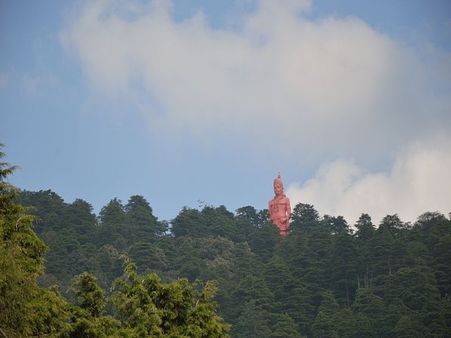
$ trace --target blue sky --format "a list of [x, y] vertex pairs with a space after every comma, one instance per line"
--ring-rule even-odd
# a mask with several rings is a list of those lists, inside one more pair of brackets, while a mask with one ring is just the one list
[[80, 197], [91, 203], [97, 213], [111, 198], [118, 197], [124, 202], [133, 194], [144, 195], [160, 219], [173, 219], [183, 206], [196, 207], [201, 204], [224, 205], [232, 211], [248, 204], [262, 210], [272, 196], [272, 180], [280, 170], [292, 205], [299, 201], [314, 204], [321, 213], [343, 215], [352, 223], [361, 212], [369, 212], [377, 222], [383, 215], [398, 212], [403, 219], [412, 221], [425, 210], [451, 212], [451, 6], [449, 1], [284, 1], [111, 1], [51, 1], [28, 2], [0, 1], [0, 142], [5, 144], [9, 162], [21, 166], [10, 182], [27, 190], [53, 189], [68, 202]]

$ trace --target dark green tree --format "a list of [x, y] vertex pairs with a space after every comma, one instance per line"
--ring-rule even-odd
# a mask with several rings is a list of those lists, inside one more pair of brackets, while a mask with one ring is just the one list
[[344, 218], [343, 216], [333, 217], [335, 216], [324, 215], [322, 220], [321, 223], [326, 227], [330, 229], [331, 234], [350, 234], [351, 230], [347, 222]]
[[127, 226], [125, 208], [120, 200], [114, 197], [105, 207], [104, 205], [99, 214], [100, 223], [99, 230], [99, 239], [98, 243], [101, 245], [107, 244], [112, 245], [118, 249], [125, 250], [127, 246], [125, 238], [129, 236], [129, 230]]
[[275, 323], [272, 327], [272, 332], [269, 338], [301, 338], [302, 336], [298, 331], [297, 326], [294, 320], [286, 313], [283, 313], [277, 316], [276, 315]]
[[355, 242], [349, 233], [343, 231], [334, 235], [331, 251], [332, 252], [329, 271], [331, 278], [331, 289], [334, 290], [338, 300], [342, 304], [346, 304], [346, 306], [350, 306], [354, 297], [355, 292], [357, 288], [358, 260], [358, 255]]
[[255, 300], [251, 299], [245, 303], [241, 313], [237, 321], [236, 327], [234, 327], [233, 336], [239, 338], [269, 338], [272, 333], [270, 322], [271, 324], [271, 314], [266, 310], [259, 306]]
[[334, 295], [329, 291], [327, 291], [322, 294], [322, 299], [321, 304], [318, 310], [318, 313], [312, 326], [312, 332], [314, 337], [338, 337], [337, 327], [337, 323], [335, 322], [335, 318], [339, 310], [339, 306], [335, 299]]
[[372, 337], [379, 337], [387, 335], [387, 328], [384, 321], [385, 313], [385, 309], [383, 299], [375, 295], [371, 289], [365, 288], [361, 288], [357, 290], [355, 299], [352, 305], [352, 309], [356, 317], [356, 319], [362, 323], [369, 323], [365, 325], [360, 329], [367, 334], [370, 332]]
[[201, 237], [206, 235], [207, 231], [201, 212], [199, 210], [190, 208], [184, 207], [179, 213], [175, 219], [171, 223], [171, 230], [175, 237], [187, 236], [194, 237]]
[[293, 209], [291, 218], [292, 220], [290, 227], [295, 231], [302, 230], [308, 230], [308, 229], [319, 225], [320, 219], [319, 215], [317, 211], [313, 205], [307, 204], [299, 203]]
[[451, 265], [449, 264], [451, 257], [449, 246], [451, 242], [451, 220], [448, 220], [443, 214], [436, 212], [426, 212], [418, 217], [418, 219], [414, 227], [418, 240], [425, 245], [428, 249], [429, 256], [424, 257], [434, 268], [438, 286], [442, 296], [451, 294]]
[[128, 243], [132, 243], [138, 240], [150, 241], [154, 240], [156, 236], [160, 236], [164, 231], [162, 223], [158, 222], [157, 218], [153, 215], [153, 211], [146, 199], [142, 196], [138, 195], [130, 196], [128, 203], [125, 205], [126, 217], [126, 225], [127, 233], [124, 233], [124, 237], [128, 238]]
[[407, 315], [403, 315], [396, 324], [394, 331], [396, 337], [403, 338], [420, 338], [425, 336], [424, 326], [416, 320], [413, 319]]
[[356, 246], [358, 263], [357, 267], [358, 271], [357, 280], [357, 286], [368, 288], [372, 285], [372, 281], [374, 276], [374, 269], [375, 261], [374, 257], [376, 253], [374, 247], [375, 243], [374, 238], [376, 230], [369, 215], [364, 213], [359, 218], [355, 225], [357, 231], [355, 234], [355, 242]]

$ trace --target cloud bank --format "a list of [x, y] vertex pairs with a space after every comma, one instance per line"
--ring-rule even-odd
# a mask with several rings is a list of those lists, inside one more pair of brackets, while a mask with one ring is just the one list
[[[388, 147], [405, 144], [421, 136], [426, 136], [451, 123], [450, 110], [451, 64], [449, 55], [439, 55], [432, 51], [421, 56], [404, 45], [377, 31], [356, 17], [338, 18], [331, 16], [313, 20], [307, 17], [310, 1], [258, 1], [255, 12], [243, 14], [238, 27], [211, 28], [203, 12], [178, 22], [172, 18], [170, 1], [153, 1], [146, 5], [104, 0], [84, 3], [62, 35], [63, 43], [80, 61], [83, 72], [99, 93], [128, 97], [148, 115], [151, 127], [166, 131], [184, 129], [212, 141], [216, 137], [240, 136], [262, 148], [271, 145], [278, 149], [284, 149], [289, 156], [296, 152], [317, 162], [325, 158], [345, 156], [378, 160], [384, 157]], [[151, 98], [151, 104], [143, 104], [146, 100], [138, 97]]]
[[399, 155], [390, 171], [386, 172], [370, 172], [352, 162], [340, 160], [327, 164], [320, 168], [313, 178], [301, 184], [291, 184], [286, 191], [294, 205], [299, 202], [313, 204], [321, 214], [342, 215], [353, 225], [362, 213], [368, 213], [373, 219], [374, 223], [378, 224], [385, 215], [398, 213], [402, 220], [413, 222], [422, 213], [428, 211], [439, 211], [446, 215], [451, 212], [451, 138], [442, 137], [426, 143], [420, 141], [409, 147], [407, 151]]
[[[428, 46], [409, 46], [378, 31], [359, 18], [330, 16], [314, 19], [309, 17], [310, 1], [256, 1], [256, 11], [242, 14], [236, 26], [213, 28], [202, 12], [182, 20], [174, 19], [170, 1], [153, 1], [143, 5], [132, 2], [103, 0], [82, 2], [61, 36], [65, 46], [79, 61], [83, 72], [97, 94], [107, 100], [117, 97], [128, 98], [132, 109], [140, 109], [148, 118], [151, 132], [163, 135], [187, 130], [200, 141], [237, 139], [262, 152], [284, 151], [289, 164], [321, 168], [311, 180], [291, 185], [289, 192], [293, 200], [313, 203], [322, 213], [341, 214], [353, 221], [363, 212], [369, 212], [377, 221], [388, 213], [399, 213], [405, 220], [412, 220], [425, 210], [438, 210], [448, 213], [451, 202], [451, 155], [450, 151], [451, 111], [451, 55]], [[393, 161], [394, 165], [389, 172], [376, 172], [365, 169]]]

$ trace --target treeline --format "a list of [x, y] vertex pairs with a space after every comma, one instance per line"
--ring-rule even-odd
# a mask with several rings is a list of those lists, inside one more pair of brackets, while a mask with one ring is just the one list
[[[19, 203], [19, 191], [5, 180], [16, 168], [1, 160], [4, 156], [0, 145], [0, 337], [53, 337], [76, 338], [117, 337], [144, 337], [203, 338], [228, 336], [229, 327], [217, 313], [214, 298], [217, 289], [216, 282], [190, 282], [186, 279], [177, 279], [164, 283], [156, 273], [139, 274], [136, 267], [125, 251], [121, 253], [111, 245], [105, 256], [110, 257], [115, 266], [109, 266], [109, 260], [97, 256], [97, 245], [109, 246], [99, 242], [102, 234], [94, 223], [89, 205], [81, 200], [69, 205], [45, 204], [52, 199], [56, 201], [56, 194], [49, 199], [42, 198], [48, 193], [22, 193], [21, 197], [42, 202], [34, 212], [45, 217], [37, 218], [30, 215], [30, 210]], [[48, 244], [57, 244], [48, 253], [47, 263], [54, 269], [62, 269], [55, 274], [44, 274], [44, 256], [47, 246], [37, 235], [33, 226], [38, 228]], [[84, 272], [74, 277], [81, 267], [89, 269], [95, 266], [94, 272], [107, 271], [103, 276], [104, 282], [110, 277], [107, 295], [99, 285], [95, 276], [90, 272]], [[139, 229], [150, 219], [137, 217], [132, 219], [139, 237]], [[72, 301], [68, 302], [57, 290], [62, 288]], [[48, 289], [37, 283], [38, 276], [42, 276], [42, 284], [53, 285]], [[136, 205], [136, 210], [140, 210], [141, 205]]]
[[[402, 222], [397, 215], [388, 215], [376, 226], [368, 214], [362, 214], [356, 224], [349, 225], [343, 217], [320, 216], [313, 206], [299, 203], [293, 210], [290, 234], [287, 238], [280, 238], [274, 226], [269, 223], [267, 210], [258, 211], [252, 206], [243, 207], [232, 213], [223, 206], [207, 206], [200, 209], [185, 208], [170, 222], [158, 220], [153, 214], [151, 206], [142, 196], [132, 196], [125, 204], [114, 198], [96, 216], [88, 202], [79, 199], [69, 204], [52, 191], [28, 192], [23, 190], [19, 196], [20, 203], [32, 207], [36, 220], [33, 224], [34, 229], [49, 248], [46, 254], [45, 273], [40, 279], [41, 286], [58, 286], [61, 293], [75, 304], [80, 297], [73, 290], [73, 277], [87, 271], [95, 276], [108, 295], [115, 292], [116, 288], [110, 289], [112, 281], [123, 276], [124, 256], [137, 264], [136, 275], [160, 276], [164, 283], [186, 277], [194, 291], [196, 285], [209, 285], [206, 281], [217, 281], [218, 314], [231, 326], [230, 335], [237, 337], [451, 337], [451, 221], [439, 212], [429, 212], [421, 215], [414, 224]], [[212, 295], [206, 303], [211, 307], [209, 327], [219, 326], [221, 334], [226, 334], [226, 325], [215, 316]], [[104, 316], [117, 314], [118, 309], [106, 304]]]

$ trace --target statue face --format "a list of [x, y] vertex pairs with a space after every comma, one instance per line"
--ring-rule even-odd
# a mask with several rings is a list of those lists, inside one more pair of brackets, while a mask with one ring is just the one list
[[274, 185], [274, 193], [278, 196], [282, 194], [283, 192], [283, 187], [281, 183], [280, 182], [276, 182]]

